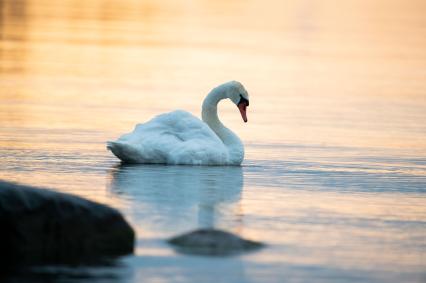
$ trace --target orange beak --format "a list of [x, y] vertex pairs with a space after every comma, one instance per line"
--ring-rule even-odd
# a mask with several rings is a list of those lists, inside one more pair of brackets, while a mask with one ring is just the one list
[[241, 114], [243, 121], [246, 122], [248, 121], [247, 118], [246, 110], [247, 104], [246, 102], [242, 102], [238, 104], [238, 108]]

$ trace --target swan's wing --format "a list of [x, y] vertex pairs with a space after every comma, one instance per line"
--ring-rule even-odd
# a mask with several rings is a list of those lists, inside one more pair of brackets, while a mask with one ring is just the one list
[[188, 112], [179, 110], [172, 112], [160, 115], [143, 124], [139, 124], [135, 127], [134, 131], [119, 138], [117, 142], [128, 145], [133, 150], [128, 150], [139, 162], [156, 163], [183, 164], [225, 164], [228, 156], [226, 148], [222, 142], [212, 130], [203, 122]]

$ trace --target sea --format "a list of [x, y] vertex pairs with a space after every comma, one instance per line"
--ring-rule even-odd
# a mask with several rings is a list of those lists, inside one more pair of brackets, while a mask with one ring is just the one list
[[[7, 278], [11, 282], [190, 282], [198, 283], [367, 282], [426, 282], [426, 2], [422, 0], [287, 0], [210, 1], [135, 0], [0, 0], [0, 179], [69, 193], [109, 205], [119, 210], [136, 231], [135, 253], [118, 259], [108, 266], [41, 266]], [[211, 89], [230, 80], [240, 81], [249, 92], [248, 123], [243, 123], [237, 108], [229, 100], [219, 103], [220, 120], [241, 138], [245, 147], [245, 158], [241, 166], [124, 165], [105, 147], [107, 143], [159, 114], [181, 109], [200, 117], [202, 100]], [[167, 239], [200, 228], [219, 229], [266, 244], [261, 250], [228, 256], [205, 256], [182, 254], [167, 243]]]

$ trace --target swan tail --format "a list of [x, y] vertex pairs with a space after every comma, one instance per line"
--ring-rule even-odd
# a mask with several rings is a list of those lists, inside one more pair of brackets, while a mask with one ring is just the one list
[[141, 163], [141, 157], [139, 152], [134, 146], [130, 144], [117, 141], [108, 141], [107, 144], [107, 149], [111, 151], [115, 156], [125, 163]]

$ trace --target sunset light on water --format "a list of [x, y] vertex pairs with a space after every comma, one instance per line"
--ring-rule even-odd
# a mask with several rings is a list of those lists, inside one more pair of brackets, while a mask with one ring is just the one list
[[[426, 278], [426, 36], [426, 1], [226, 1], [94, 1], [0, 0], [0, 179], [53, 189], [110, 205], [121, 212], [137, 232], [135, 254], [121, 258], [113, 266], [43, 270], [13, 277], [16, 282], [35, 282], [39, 275], [64, 282], [423, 282]], [[132, 131], [137, 123], [144, 123], [159, 114], [181, 109], [200, 117], [203, 99], [215, 86], [232, 80], [240, 81], [250, 94], [250, 104], [247, 108], [248, 123], [243, 122], [237, 108], [229, 100], [219, 103], [219, 117], [244, 143], [245, 157], [241, 166], [124, 165], [106, 148], [106, 143]], [[207, 227], [220, 229], [266, 244], [261, 250], [229, 257], [212, 257], [181, 254], [164, 241], [170, 237], [196, 229]]]

